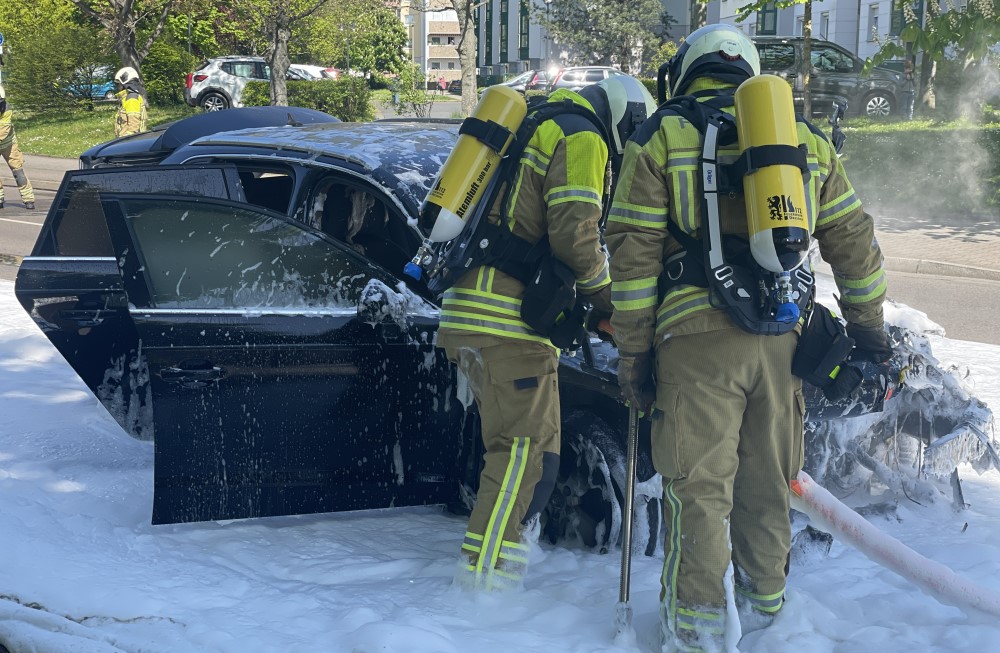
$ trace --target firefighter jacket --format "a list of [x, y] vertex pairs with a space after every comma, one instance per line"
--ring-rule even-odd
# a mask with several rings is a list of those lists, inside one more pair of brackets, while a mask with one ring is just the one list
[[13, 114], [12, 110], [8, 109], [0, 114], [0, 150], [5, 149], [16, 142], [16, 136], [13, 124]]
[[[684, 233], [698, 238], [701, 220], [700, 160], [703, 138], [693, 124], [676, 114], [658, 113], [646, 121], [627, 144], [605, 234], [611, 257], [613, 316], [616, 342], [623, 353], [632, 355], [651, 350], [664, 337], [723, 329], [735, 326], [725, 309], [711, 307], [708, 289], [691, 285], [671, 286], [660, 281], [666, 259], [684, 249], [668, 231], [668, 219]], [[848, 322], [866, 327], [883, 327], [882, 303], [887, 289], [881, 252], [874, 235], [873, 219], [865, 213], [828, 138], [801, 120], [796, 124], [800, 142], [808, 148], [807, 161], [810, 173], [805, 191], [810, 232], [818, 241], [822, 257], [831, 265], [840, 295], [841, 311]], [[721, 228], [723, 235], [748, 236], [743, 194], [720, 196]], [[732, 87], [703, 78], [692, 84], [691, 91]], [[738, 156], [737, 144], [719, 151], [720, 163], [732, 163]]]
[[119, 101], [119, 106], [115, 118], [115, 137], [125, 136], [142, 132], [146, 130], [146, 106], [144, 97], [139, 90], [132, 87], [127, 86], [116, 94]]
[[[488, 217], [496, 224], [505, 205], [507, 223], [514, 234], [532, 243], [547, 235], [553, 256], [574, 270], [578, 293], [591, 295], [609, 286], [610, 280], [607, 257], [600, 240], [599, 225], [603, 212], [603, 200], [610, 177], [607, 145], [592, 123], [582, 116], [566, 113], [541, 123], [529, 140], [513, 179], [509, 181], [509, 199], [504, 204], [503, 192]], [[440, 325], [442, 336], [478, 333], [508, 338], [549, 343], [548, 339], [531, 329], [519, 316], [524, 287], [521, 282], [490, 265], [469, 269], [443, 296]], [[561, 102], [568, 98], [588, 109], [592, 108], [582, 97], [568, 90], [560, 90], [550, 95], [550, 101]], [[595, 307], [610, 312], [611, 305]]]

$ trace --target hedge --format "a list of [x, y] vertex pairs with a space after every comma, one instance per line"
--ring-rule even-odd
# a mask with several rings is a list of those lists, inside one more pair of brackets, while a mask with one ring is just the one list
[[867, 211], [875, 215], [920, 216], [1000, 215], [1000, 125], [975, 129], [916, 130], [888, 132], [877, 127], [867, 130], [848, 129], [843, 162], [848, 175]]
[[[371, 91], [366, 80], [358, 77], [349, 77], [337, 80], [287, 81], [288, 105], [321, 110], [344, 121], [361, 122], [373, 121], [375, 117]], [[247, 83], [242, 96], [242, 105], [247, 106], [266, 106], [270, 104], [270, 90], [268, 81], [252, 81]]]

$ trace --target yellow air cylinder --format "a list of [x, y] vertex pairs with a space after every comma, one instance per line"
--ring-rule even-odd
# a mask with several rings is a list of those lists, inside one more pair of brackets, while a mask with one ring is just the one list
[[440, 170], [431, 191], [427, 195], [421, 207], [421, 223], [427, 224], [433, 223], [429, 240], [433, 242], [445, 242], [453, 239], [460, 234], [468, 217], [472, 215], [476, 205], [497, 169], [503, 155], [509, 147], [518, 128], [526, 115], [526, 104], [523, 96], [514, 89], [503, 86], [494, 86], [486, 89], [471, 117], [487, 123], [494, 123], [505, 128], [509, 134], [499, 151], [470, 134], [461, 134], [454, 148]]
[[[751, 252], [758, 264], [774, 273], [793, 270], [805, 260], [809, 244], [809, 225], [806, 210], [804, 181], [801, 170], [792, 164], [766, 165], [743, 177]], [[791, 90], [785, 79], [772, 75], [759, 75], [741, 83], [735, 94], [735, 111], [740, 151], [764, 145], [788, 145], [794, 147], [799, 145]]]

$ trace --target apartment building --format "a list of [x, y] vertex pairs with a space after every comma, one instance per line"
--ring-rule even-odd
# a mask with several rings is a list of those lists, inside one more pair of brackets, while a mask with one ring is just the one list
[[[480, 75], [498, 78], [530, 69], [548, 68], [561, 65], [558, 46], [541, 24], [540, 18], [551, 6], [543, 0], [483, 0], [476, 11], [476, 31], [478, 42], [478, 63]], [[862, 58], [872, 57], [884, 41], [897, 38], [903, 25], [903, 13], [901, 0], [813, 0], [813, 35], [837, 43]], [[711, 0], [706, 7], [707, 23], [732, 23], [749, 35], [802, 36], [804, 5], [779, 9], [772, 5], [738, 24], [736, 18], [738, 8], [746, 4], [746, 0]], [[662, 0], [664, 9], [676, 22], [667, 30], [670, 37], [680, 39], [691, 31], [691, 0]], [[915, 0], [913, 6], [918, 15], [922, 15], [925, 0]], [[961, 6], [968, 0], [958, 0]]]
[[450, 0], [399, 0], [397, 13], [407, 30], [407, 53], [415, 64], [420, 67], [426, 80], [433, 83], [442, 78], [447, 82], [461, 78], [461, 67], [459, 61], [457, 46], [460, 34], [460, 28], [456, 12], [452, 9]]
[[[863, 59], [873, 56], [884, 42], [898, 38], [904, 23], [902, 3], [897, 0], [814, 0], [812, 4], [812, 36], [835, 42]], [[745, 0], [713, 0], [709, 5], [710, 22], [731, 23], [750, 35], [802, 36], [804, 24], [804, 7], [800, 5], [779, 9], [773, 5], [741, 23], [736, 22], [736, 9], [745, 4]], [[923, 0], [917, 0], [913, 5], [918, 16], [923, 16]]]

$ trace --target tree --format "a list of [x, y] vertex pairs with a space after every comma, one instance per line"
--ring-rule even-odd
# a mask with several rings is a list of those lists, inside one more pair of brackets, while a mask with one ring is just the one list
[[62, 0], [3, 0], [0, 4], [0, 23], [3, 27], [6, 53], [4, 71], [4, 84], [20, 107], [35, 106], [48, 107], [80, 101], [92, 106], [91, 98], [76, 99], [68, 93], [70, 85], [85, 90], [92, 83], [100, 83], [107, 80], [97, 73], [101, 65], [114, 66], [115, 62], [108, 54], [110, 47], [109, 39], [102, 33], [95, 34], [94, 28], [81, 18], [74, 6]]
[[922, 2], [905, 3], [901, 8], [903, 25], [899, 37], [900, 43], [886, 42], [867, 63], [867, 67], [878, 65], [889, 59], [911, 56], [915, 51], [921, 53], [920, 98], [922, 104], [932, 109], [936, 106], [934, 87], [937, 67], [950, 54], [959, 64], [961, 72], [968, 76], [985, 60], [1000, 40], [1000, 23], [997, 19], [1000, 2], [996, 0], [970, 0], [965, 11], [948, 11], [939, 0], [928, 0], [926, 4], [926, 17], [921, 15]]
[[[472, 114], [478, 101], [478, 82], [476, 72], [478, 44], [475, 32], [475, 10], [483, 4], [483, 0], [445, 0], [444, 6], [452, 8], [456, 11], [460, 32], [456, 46], [459, 58], [459, 64], [461, 69], [462, 93], [461, 109], [463, 115], [468, 116]], [[432, 10], [436, 7], [434, 3], [442, 0], [430, 0], [426, 7]]]
[[405, 50], [407, 39], [407, 30], [383, 0], [334, 0], [319, 10], [313, 19], [304, 24], [295, 36], [298, 46], [297, 50], [310, 60], [339, 66], [369, 73], [399, 74], [406, 63]]
[[[112, 46], [119, 58], [121, 65], [131, 67], [139, 71], [142, 63], [153, 44], [163, 31], [167, 18], [175, 0], [70, 0], [85, 16], [100, 24], [110, 37]], [[145, 38], [139, 38], [140, 29], [145, 33]]]
[[594, 2], [590, 0], [553, 0], [545, 12], [537, 11], [536, 16], [562, 49], [561, 58], [570, 65], [596, 64], [614, 65], [631, 74], [639, 75], [643, 67], [643, 62], [661, 43], [653, 28], [660, 23], [662, 6], [659, 0], [609, 0], [605, 2]]
[[288, 49], [292, 34], [292, 28], [311, 16], [329, 0], [236, 0], [233, 4], [245, 10], [258, 12], [267, 42], [265, 57], [270, 68], [270, 84], [271, 104], [275, 106], [287, 106], [287, 94], [286, 75], [291, 62]]

